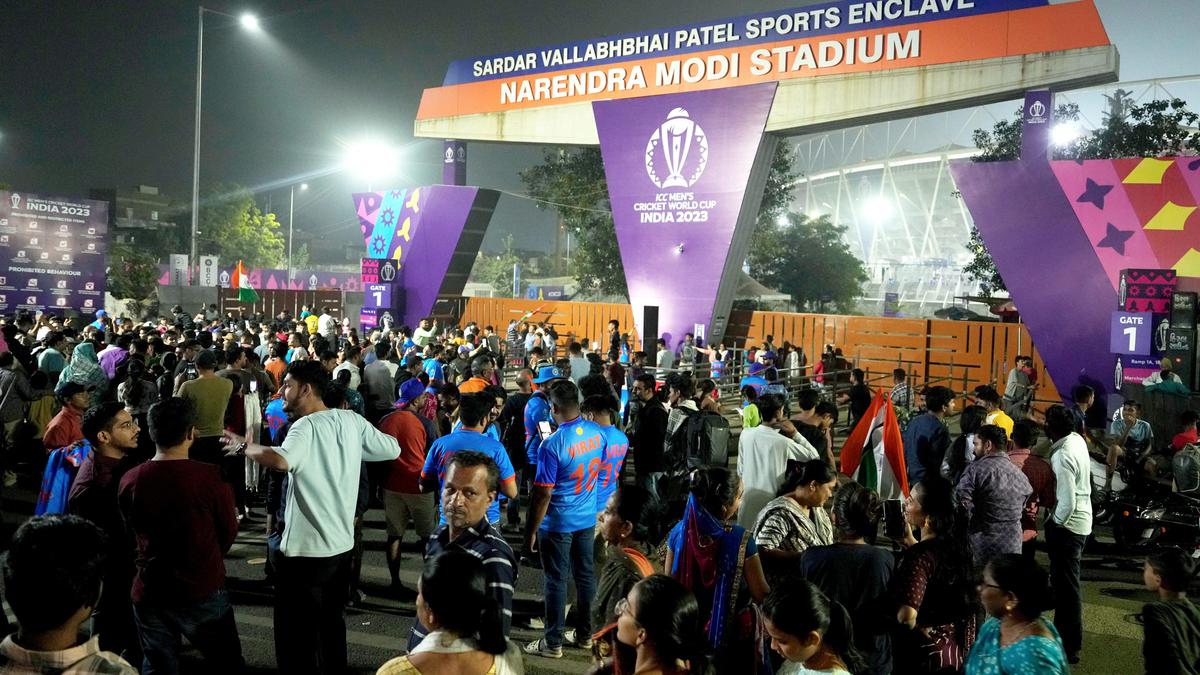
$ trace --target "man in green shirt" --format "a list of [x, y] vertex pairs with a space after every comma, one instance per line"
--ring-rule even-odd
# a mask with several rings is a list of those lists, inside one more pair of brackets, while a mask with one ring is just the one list
[[196, 439], [191, 449], [191, 458], [219, 465], [224, 454], [221, 439], [224, 429], [225, 412], [231, 396], [233, 384], [230, 380], [216, 375], [217, 358], [212, 351], [205, 350], [196, 355], [195, 363], [198, 375], [196, 379], [184, 382], [179, 389], [179, 397], [192, 401], [197, 410], [196, 431]]

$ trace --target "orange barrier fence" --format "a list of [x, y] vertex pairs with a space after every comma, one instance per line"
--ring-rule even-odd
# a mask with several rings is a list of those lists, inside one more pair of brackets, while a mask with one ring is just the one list
[[[787, 342], [803, 348], [811, 364], [829, 343], [840, 349], [853, 365], [876, 374], [902, 367], [911, 373], [917, 383], [938, 379], [961, 391], [983, 384], [993, 384], [1001, 391], [1018, 354], [1031, 354], [1038, 377], [1038, 401], [1056, 401], [1060, 398], [1024, 325], [983, 322], [871, 317], [755, 311], [733, 313], [728, 342], [761, 345], [770, 334], [777, 346]], [[481, 326], [492, 325], [502, 335], [510, 320], [532, 313], [527, 320], [554, 325], [560, 336], [601, 342], [602, 348], [607, 344], [607, 322], [612, 319], [620, 321], [621, 331], [634, 335], [634, 345], [641, 344], [634, 332], [631, 306], [625, 304], [546, 301], [468, 297], [460, 324], [475, 321]]]

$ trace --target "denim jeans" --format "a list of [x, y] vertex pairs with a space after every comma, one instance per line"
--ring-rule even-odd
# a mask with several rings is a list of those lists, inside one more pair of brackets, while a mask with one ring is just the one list
[[1081, 650], [1082, 636], [1082, 603], [1080, 582], [1082, 553], [1087, 538], [1047, 520], [1045, 533], [1050, 565], [1049, 576], [1054, 593], [1055, 611], [1054, 622], [1062, 639], [1065, 653], [1070, 657], [1076, 657]]
[[144, 655], [141, 671], [144, 675], [179, 672], [178, 658], [182, 635], [204, 655], [208, 672], [237, 673], [245, 666], [232, 607], [226, 590], [222, 589], [205, 599], [194, 603], [179, 605], [160, 605], [153, 603], [134, 604], [134, 611]]
[[565, 612], [569, 579], [574, 577], [577, 594], [576, 619], [576, 634], [579, 638], [591, 636], [591, 603], [595, 593], [594, 558], [594, 545], [595, 527], [589, 527], [580, 531], [559, 533], [540, 530], [538, 538], [544, 575], [545, 597], [545, 642], [550, 648], [562, 646], [566, 616]]

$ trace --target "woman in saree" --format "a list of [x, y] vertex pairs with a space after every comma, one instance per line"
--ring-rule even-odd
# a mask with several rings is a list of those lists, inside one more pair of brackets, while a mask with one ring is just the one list
[[88, 341], [84, 341], [75, 346], [71, 359], [60, 375], [59, 383], [74, 382], [94, 390], [98, 396], [103, 396], [108, 387], [108, 378], [98, 362], [94, 344]]
[[696, 596], [703, 617], [708, 641], [713, 650], [718, 673], [725, 667], [736, 668], [739, 675], [754, 675], [771, 672], [769, 646], [758, 611], [750, 602], [760, 603], [770, 592], [753, 538], [747, 530], [734, 523], [743, 491], [742, 481], [735, 472], [719, 467], [704, 467], [692, 472], [690, 492], [682, 519], [670, 532], [664, 568]]
[[1053, 607], [1053, 597], [1047, 575], [1034, 561], [1019, 554], [1005, 554], [993, 558], [985, 568], [979, 588], [980, 601], [990, 618], [983, 623], [966, 665], [966, 675], [1001, 675], [1007, 673], [1036, 673], [1048, 675], [1069, 675], [1070, 671], [1061, 638], [1052, 623], [1042, 615], [1044, 611]]

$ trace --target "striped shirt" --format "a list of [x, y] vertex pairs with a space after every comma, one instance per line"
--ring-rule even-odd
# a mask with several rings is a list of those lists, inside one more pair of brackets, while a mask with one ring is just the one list
[[84, 643], [59, 651], [36, 651], [23, 648], [14, 641], [14, 636], [10, 635], [0, 643], [0, 675], [22, 675], [54, 673], [58, 675], [135, 675], [138, 671], [116, 654], [99, 649], [99, 637], [93, 637]]
[[[462, 549], [482, 561], [489, 594], [499, 602], [502, 609], [504, 636], [508, 636], [512, 620], [512, 602], [518, 569], [518, 561], [511, 547], [503, 537], [497, 527], [489, 523], [486, 517], [480, 523], [467, 529], [451, 542], [449, 525], [444, 525], [430, 538], [425, 555], [426, 559], [434, 557], [451, 548]], [[410, 633], [408, 648], [410, 652], [424, 639], [429, 630], [417, 620]]]

